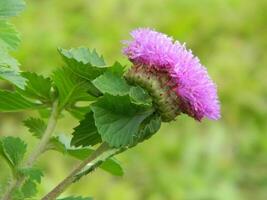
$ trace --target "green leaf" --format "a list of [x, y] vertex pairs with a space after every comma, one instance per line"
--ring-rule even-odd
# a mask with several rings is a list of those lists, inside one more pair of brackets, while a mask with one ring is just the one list
[[71, 197], [67, 197], [58, 199], [56, 200], [93, 200], [93, 198], [89, 197], [83, 197], [79, 196], [75, 197], [76, 196], [69, 196]]
[[38, 112], [41, 118], [46, 119], [48, 119], [51, 115], [51, 108], [47, 107], [48, 108], [42, 108], [38, 110]]
[[[109, 159], [108, 159], [100, 165], [100, 169], [101, 168], [106, 171], [112, 174], [113, 175], [117, 176], [121, 176], [124, 174], [123, 169], [120, 164], [116, 159], [112, 158], [111, 158]], [[95, 150], [88, 148], [81, 148], [77, 149], [69, 149], [67, 150], [68, 154], [75, 158], [79, 159], [80, 160], [84, 160]]]
[[17, 89], [18, 92], [22, 95], [26, 97], [40, 100], [44, 102], [49, 102], [51, 99], [51, 92], [52, 82], [50, 78], [46, 78], [41, 75], [37, 75], [36, 73], [28, 72], [24, 72], [20, 74], [27, 80], [27, 84], [24, 90], [20, 89]]
[[150, 138], [152, 136], [160, 129], [161, 125], [161, 118], [159, 114], [155, 113], [154, 114], [150, 116], [146, 119], [145, 119], [141, 125], [141, 126], [138, 132], [136, 140], [139, 142], [141, 142], [145, 140]]
[[36, 183], [41, 183], [41, 179], [44, 175], [42, 171], [40, 169], [34, 168], [22, 168], [24, 169], [20, 169], [20, 173], [21, 173], [26, 177], [27, 177], [33, 181], [38, 182]]
[[119, 75], [113, 72], [109, 71], [107, 71], [102, 75], [98, 77], [93, 81], [92, 82], [96, 87], [98, 89], [103, 93], [111, 94], [112, 95], [117, 96], [115, 95], [120, 95], [120, 96], [128, 94], [131, 86], [128, 85], [124, 78], [123, 78]]
[[112, 96], [106, 94], [98, 101], [91, 106], [94, 116], [96, 126], [100, 134], [103, 141], [107, 142], [110, 146], [115, 147], [125, 147], [134, 145], [136, 141], [135, 139], [141, 124], [144, 120], [154, 112], [153, 108], [147, 109], [132, 103], [129, 96]]
[[123, 96], [129, 94], [132, 102], [139, 105], [150, 106], [152, 105], [152, 100], [151, 98], [145, 90], [138, 86], [130, 86], [123, 77], [123, 66], [118, 63], [116, 63], [111, 67], [103, 74], [98, 77], [94, 80], [92, 82], [98, 90], [99, 89], [102, 93], [107, 94], [109, 94], [115, 96], [120, 95], [118, 96]]
[[[94, 151], [94, 150], [88, 147], [82, 148], [78, 148], [70, 146], [70, 139], [64, 135], [63, 136], [62, 134], [57, 137], [54, 137], [52, 143], [50, 141], [48, 149], [54, 150], [64, 154], [66, 154], [70, 156], [80, 160], [84, 160], [90, 156]], [[123, 170], [118, 161], [117, 162], [114, 158], [110, 158], [108, 159], [100, 165], [100, 168], [116, 176], [122, 176], [123, 174]]]
[[22, 193], [21, 189], [18, 188], [14, 190], [11, 195], [11, 199], [14, 200], [20, 200], [25, 199], [23, 192]]
[[41, 108], [41, 104], [37, 104], [30, 101], [23, 97], [19, 94], [16, 92], [4, 91], [0, 90], [0, 112], [16, 112], [25, 110], [30, 109], [36, 109]]
[[50, 138], [50, 140], [47, 146], [47, 150], [54, 150], [58, 152], [60, 152], [64, 154], [67, 153], [67, 149], [65, 145], [61, 140], [59, 136], [55, 136], [55, 137]]
[[108, 159], [100, 165], [100, 169], [101, 168], [106, 171], [112, 174], [112, 175], [119, 176], [123, 176], [124, 172], [123, 169], [118, 161], [114, 158], [109, 158], [111, 159]]
[[2, 79], [6, 80], [15, 85], [19, 88], [22, 89], [24, 89], [26, 84], [26, 79], [22, 77], [18, 71], [8, 67], [4, 67], [0, 65], [0, 79]]
[[26, 177], [26, 180], [22, 186], [20, 192], [19, 190], [19, 194], [22, 194], [23, 198], [21, 199], [29, 198], [35, 196], [37, 192], [37, 183], [41, 183], [41, 178], [45, 175], [43, 175], [42, 171], [36, 168], [22, 168], [24, 169], [20, 169], [19, 172]]
[[[18, 46], [20, 43], [20, 39], [19, 35], [14, 26], [5, 20], [1, 20], [0, 18], [0, 46], [1, 46], [9, 50], [15, 50]], [[0, 5], [1, 6], [1, 2]], [[1, 10], [1, 7], [0, 8]]]
[[90, 95], [87, 91], [90, 89], [88, 85], [92, 84], [85, 80], [78, 77], [69, 70], [66, 68], [62, 68], [57, 70], [54, 72], [53, 80], [55, 84], [59, 94], [59, 99], [60, 107], [62, 108], [68, 105], [73, 105], [75, 102], [87, 100], [88, 101], [93, 101], [95, 98]]
[[8, 136], [10, 137], [5, 137], [0, 140], [0, 144], [1, 148], [0, 152], [2, 156], [3, 156], [10, 166], [15, 167], [19, 165], [23, 159], [26, 152], [26, 150], [27, 146], [25, 142], [20, 139], [21, 138], [14, 137]]
[[98, 55], [95, 50], [91, 51], [87, 48], [86, 48], [80, 47], [82, 48], [76, 48], [68, 50], [67, 50], [60, 48], [59, 51], [60, 54], [67, 65], [67, 66], [72, 72], [81, 77], [88, 80], [92, 80], [103, 73], [106, 69], [105, 64], [103, 57]]
[[33, 180], [29, 179], [25, 181], [21, 188], [21, 192], [22, 192], [24, 197], [23, 199], [32, 197], [36, 195], [37, 191], [36, 183]]
[[9, 68], [17, 72], [19, 72], [19, 65], [20, 65], [18, 61], [9, 55], [6, 49], [0, 47], [0, 66], [2, 67]]
[[39, 139], [41, 138], [45, 131], [46, 127], [46, 123], [42, 120], [38, 118], [34, 118], [33, 117], [29, 118], [25, 120], [24, 121], [24, 125], [28, 128], [31, 133], [33, 133], [33, 137], [34, 136]]
[[0, 47], [0, 79], [2, 79], [6, 80], [20, 88], [23, 89], [26, 84], [26, 79], [20, 75], [19, 68], [19, 64], [17, 61], [17, 60], [10, 56], [6, 50]]
[[15, 16], [21, 12], [25, 7], [25, 2], [22, 0], [1, 0], [0, 3], [0, 17], [8, 17]]
[[134, 87], [131, 87], [130, 90], [129, 94], [131, 98], [131, 101], [136, 104], [138, 105], [151, 106], [152, 106], [152, 100], [151, 98], [145, 90], [138, 86]]
[[73, 145], [77, 147], [80, 146], [92, 146], [101, 142], [101, 138], [99, 134], [95, 125], [94, 117], [92, 112], [89, 112], [89, 113], [85, 115], [85, 118], [81, 120], [79, 125], [75, 128], [74, 129], [73, 137], [71, 141], [71, 145]]
[[75, 106], [73, 106], [66, 109], [73, 117], [74, 117], [80, 120], [83, 119], [86, 114], [86, 113], [90, 112], [90, 106], [85, 106], [81, 107]]

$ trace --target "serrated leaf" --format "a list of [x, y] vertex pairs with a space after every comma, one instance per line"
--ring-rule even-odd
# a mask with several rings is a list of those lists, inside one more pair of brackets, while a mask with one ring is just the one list
[[15, 16], [21, 12], [25, 7], [25, 2], [22, 0], [1, 0], [0, 3], [0, 17], [8, 17]]
[[74, 130], [73, 136], [71, 141], [71, 145], [78, 147], [79, 146], [92, 146], [101, 142], [101, 137], [99, 134], [95, 125], [93, 114], [94, 113], [90, 112], [89, 113], [85, 115], [84, 119], [81, 120], [80, 123]]
[[26, 83], [26, 79], [22, 77], [18, 71], [8, 67], [4, 67], [0, 65], [0, 79], [2, 79], [8, 81], [13, 84], [17, 86], [18, 88], [23, 89], [25, 88]]
[[19, 65], [20, 65], [18, 61], [16, 59], [9, 55], [9, 54], [6, 49], [5, 49], [2, 47], [0, 47], [0, 66], [3, 67], [11, 69], [17, 72], [19, 72]]
[[16, 112], [25, 110], [30, 109], [37, 109], [42, 107], [42, 105], [40, 104], [34, 103], [30, 101], [23, 97], [19, 94], [17, 92], [5, 91], [0, 90], [0, 112]]
[[29, 179], [25, 181], [21, 188], [21, 192], [23, 193], [24, 199], [27, 198], [29, 198], [35, 196], [37, 192], [36, 183], [30, 179]]
[[37, 192], [37, 183], [41, 183], [41, 178], [45, 175], [43, 175], [42, 171], [36, 168], [24, 168], [19, 170], [19, 171], [26, 179], [26, 180], [23, 184], [20, 190], [19, 191], [20, 195], [21, 193], [23, 197], [22, 199], [29, 198], [35, 196]]
[[46, 123], [41, 119], [37, 118], [30, 117], [32, 118], [29, 118], [25, 120], [24, 121], [24, 125], [28, 128], [31, 133], [33, 133], [33, 136], [38, 137], [36, 138], [40, 139], [45, 131], [46, 127]]
[[92, 80], [103, 73], [106, 69], [105, 67], [105, 63], [103, 57], [98, 55], [95, 50], [91, 51], [87, 48], [80, 47], [82, 48], [75, 48], [68, 50], [67, 50], [60, 48], [59, 51], [60, 54], [67, 65], [67, 66], [72, 72], [81, 77], [88, 80]]
[[10, 56], [6, 50], [6, 49], [0, 47], [0, 79], [6, 80], [20, 88], [23, 89], [26, 84], [26, 80], [25, 78], [21, 76], [19, 69], [19, 64], [17, 60]]
[[[20, 43], [20, 38], [18, 33], [14, 25], [11, 24], [5, 20], [1, 20], [0, 18], [0, 46], [1, 46], [9, 50], [15, 50], [18, 46]], [[1, 6], [1, 2], [0, 5]], [[0, 8], [1, 10], [1, 7]]]
[[83, 197], [79, 196], [75, 197], [76, 196], [69, 196], [71, 197], [67, 197], [58, 199], [56, 200], [93, 200], [93, 198], [89, 197]]
[[41, 75], [37, 75], [36, 73], [28, 72], [22, 72], [21, 75], [27, 80], [25, 89], [17, 89], [18, 92], [22, 95], [26, 97], [40, 100], [44, 102], [49, 102], [51, 99], [51, 92], [52, 82], [50, 78], [46, 78]]
[[53, 80], [55, 84], [59, 94], [59, 103], [61, 108], [62, 108], [68, 105], [71, 105], [78, 101], [82, 101], [86, 100], [89, 101], [93, 101], [95, 98], [90, 95], [87, 91], [91, 88], [88, 85], [92, 84], [87, 81], [78, 77], [69, 70], [66, 68], [62, 68], [57, 70], [54, 72]]
[[119, 75], [110, 71], [108, 71], [101, 75], [91, 82], [96, 86], [97, 90], [98, 89], [103, 93], [111, 94], [112, 95], [117, 96], [115, 95], [120, 95], [120, 96], [128, 94], [130, 90], [131, 86], [128, 85], [124, 78], [123, 78]]
[[42, 171], [40, 169], [34, 168], [22, 168], [24, 169], [20, 169], [20, 173], [21, 173], [26, 177], [27, 177], [33, 181], [38, 182], [36, 183], [41, 183], [41, 179], [44, 175]]
[[0, 144], [1, 142], [1, 149], [0, 151], [2, 155], [8, 163], [10, 166], [14, 167], [18, 166], [23, 159], [26, 152], [26, 150], [27, 146], [25, 142], [20, 139], [21, 138], [14, 137], [8, 136], [10, 137], [5, 137], [1, 139]]
[[106, 94], [98, 101], [91, 106], [92, 110], [94, 113], [94, 117], [96, 126], [100, 134], [103, 141], [107, 142], [110, 146], [115, 147], [124, 147], [131, 146], [135, 144], [135, 138], [138, 131], [142, 122], [155, 111], [151, 108], [147, 109], [132, 103], [129, 96], [112, 96]]
[[99, 89], [102, 93], [107, 94], [109, 94], [115, 96], [120, 95], [118, 96], [123, 96], [129, 94], [130, 97], [132, 102], [139, 105], [150, 106], [152, 105], [152, 100], [151, 98], [145, 90], [138, 86], [133, 86], [129, 85], [123, 77], [123, 66], [118, 63], [116, 63], [111, 67], [103, 74], [98, 77], [94, 80], [92, 82], [98, 90]]

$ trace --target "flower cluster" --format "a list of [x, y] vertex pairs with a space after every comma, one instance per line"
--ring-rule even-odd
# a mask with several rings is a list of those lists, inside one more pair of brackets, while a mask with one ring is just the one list
[[123, 50], [124, 54], [128, 56], [129, 60], [133, 63], [133, 67], [138, 66], [144, 68], [149, 73], [157, 74], [162, 77], [162, 73], [167, 74], [168, 78], [168, 85], [173, 86], [169, 90], [177, 96], [177, 106], [181, 112], [185, 113], [199, 121], [204, 117], [215, 120], [220, 119], [220, 107], [218, 99], [216, 86], [210, 78], [205, 67], [200, 62], [198, 58], [193, 55], [191, 51], [186, 49], [185, 45], [183, 45], [164, 34], [145, 28], [144, 28], [134, 30], [131, 34], [133, 40], [123, 42], [126, 46]]

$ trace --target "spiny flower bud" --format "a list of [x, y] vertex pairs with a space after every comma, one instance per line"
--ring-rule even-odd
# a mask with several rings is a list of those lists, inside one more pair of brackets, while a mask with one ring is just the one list
[[220, 107], [218, 99], [216, 86], [210, 78], [205, 67], [201, 65], [198, 58], [193, 56], [191, 51], [186, 50], [185, 45], [181, 45], [178, 41], [173, 41], [173, 39], [164, 34], [148, 29], [136, 29], [131, 34], [134, 40], [123, 42], [126, 46], [123, 51], [125, 54], [133, 64], [132, 68], [125, 74], [125, 77], [130, 83], [138, 85], [147, 90], [153, 99], [155, 105], [162, 117], [163, 121], [169, 121], [174, 120], [176, 116], [182, 112], [200, 121], [204, 117], [215, 120], [220, 118]]

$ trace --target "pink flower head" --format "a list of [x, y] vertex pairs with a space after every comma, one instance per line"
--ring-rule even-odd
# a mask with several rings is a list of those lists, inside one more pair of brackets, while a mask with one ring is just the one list
[[210, 78], [205, 67], [200, 62], [198, 58], [193, 55], [191, 51], [186, 49], [185, 46], [174, 40], [166, 35], [147, 28], [141, 28], [132, 31], [131, 35], [133, 39], [132, 41], [123, 41], [126, 46], [123, 50], [124, 53], [134, 65], [141, 65], [144, 67], [167, 73], [170, 78], [172, 85], [174, 85], [173, 90], [176, 94], [179, 100], [179, 109], [184, 113], [185, 113], [199, 121], [204, 117], [215, 120], [220, 119], [220, 107], [218, 99], [216, 86]]

